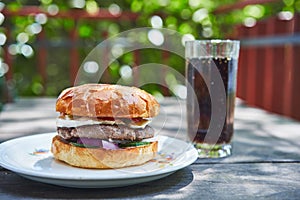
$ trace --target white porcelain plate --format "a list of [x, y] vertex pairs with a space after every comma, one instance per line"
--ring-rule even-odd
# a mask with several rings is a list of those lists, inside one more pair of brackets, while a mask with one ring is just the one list
[[41, 182], [69, 187], [88, 188], [102, 188], [126, 186], [150, 181], [165, 177], [191, 164], [196, 160], [198, 155], [196, 149], [192, 145], [180, 140], [164, 136], [158, 136], [159, 146], [158, 148], [159, 152], [156, 158], [143, 165], [119, 169], [109, 169], [105, 170], [93, 169], [85, 169], [72, 167], [54, 159], [50, 151], [51, 141], [56, 133], [41, 134], [17, 138], [0, 144], [0, 165], [5, 168], [10, 170], [26, 178]]

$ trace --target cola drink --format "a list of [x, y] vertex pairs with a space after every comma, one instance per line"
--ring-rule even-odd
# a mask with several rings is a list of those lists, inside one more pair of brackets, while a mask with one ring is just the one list
[[[187, 110], [195, 109], [195, 105], [198, 106], [199, 112], [187, 112], [188, 129], [189, 137], [194, 143], [223, 144], [230, 143], [233, 135], [234, 112], [236, 85], [236, 81], [237, 59], [228, 57], [202, 57], [198, 58], [187, 58], [186, 72], [187, 80], [192, 87], [188, 88], [188, 97], [193, 92], [197, 98], [187, 98]], [[210, 76], [212, 76], [211, 70], [213, 66], [212, 65], [216, 66], [221, 76], [226, 94], [226, 115], [221, 134], [220, 134], [219, 138], [211, 138], [207, 133], [211, 121], [212, 111], [212, 103], [209, 88], [213, 86], [214, 82], [210, 81], [207, 85], [204, 79], [205, 76], [207, 80], [211, 80]]]

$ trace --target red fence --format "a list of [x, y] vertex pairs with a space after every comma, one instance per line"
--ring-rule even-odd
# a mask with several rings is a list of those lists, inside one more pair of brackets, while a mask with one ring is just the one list
[[238, 81], [238, 88], [237, 95], [241, 98], [245, 100], [247, 104], [257, 106], [272, 112], [291, 117], [295, 119], [300, 120], [300, 71], [300, 15], [298, 14], [289, 20], [281, 20], [277, 17], [273, 17], [263, 21], [260, 21], [253, 27], [240, 26], [236, 28], [235, 37], [242, 41], [239, 64]]

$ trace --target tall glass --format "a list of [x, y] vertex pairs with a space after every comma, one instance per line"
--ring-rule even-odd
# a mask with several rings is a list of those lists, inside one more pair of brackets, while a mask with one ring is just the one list
[[225, 157], [231, 155], [232, 151], [231, 141], [234, 131], [233, 125], [234, 121], [234, 112], [236, 92], [236, 80], [240, 41], [228, 40], [196, 40], [186, 42], [185, 46], [186, 66], [187, 92], [187, 124], [189, 137], [197, 149], [200, 157], [215, 158]]

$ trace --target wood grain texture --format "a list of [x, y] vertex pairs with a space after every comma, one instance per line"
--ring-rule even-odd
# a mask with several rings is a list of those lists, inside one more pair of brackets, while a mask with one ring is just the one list
[[126, 199], [217, 199], [295, 199], [299, 198], [300, 192], [300, 163], [268, 163], [234, 164], [195, 164], [177, 172], [163, 179], [137, 185], [118, 188], [98, 189], [78, 189], [61, 187], [40, 183], [25, 179], [9, 171], [0, 170], [0, 199], [6, 198], [15, 199], [21, 198], [32, 199], [38, 199], [42, 198], [49, 199], [94, 199], [103, 198]]

